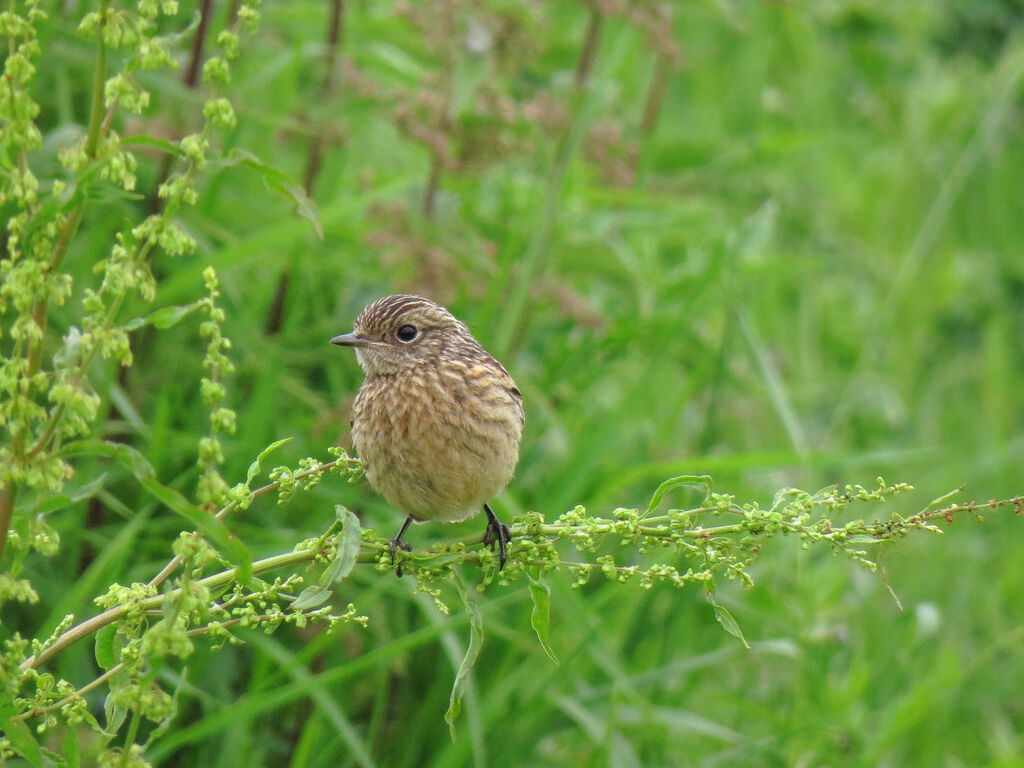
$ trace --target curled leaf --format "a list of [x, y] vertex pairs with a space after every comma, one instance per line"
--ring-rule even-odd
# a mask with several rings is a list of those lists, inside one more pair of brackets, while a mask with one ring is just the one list
[[355, 514], [341, 505], [336, 505], [336, 513], [343, 526], [341, 541], [338, 546], [337, 555], [325, 571], [321, 579], [321, 584], [326, 585], [342, 581], [350, 574], [356, 564], [362, 537], [362, 530], [358, 519]]
[[548, 636], [550, 620], [550, 587], [543, 581], [543, 574], [538, 567], [531, 567], [528, 575], [530, 595], [533, 603], [533, 609], [531, 615], [531, 624], [542, 648], [547, 656], [557, 665], [558, 661], [548, 641]]
[[459, 714], [467, 680], [479, 656], [484, 637], [482, 615], [478, 604], [469, 599], [464, 582], [457, 572], [453, 572], [455, 585], [470, 618], [470, 640], [464, 657], [456, 674], [451, 693], [449, 707], [444, 716], [445, 722], [449, 725], [452, 741], [456, 739], [455, 721]]

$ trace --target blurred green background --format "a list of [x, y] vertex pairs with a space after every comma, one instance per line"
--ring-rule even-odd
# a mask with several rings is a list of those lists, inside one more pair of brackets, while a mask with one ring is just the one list
[[[200, 245], [191, 257], [155, 256], [159, 306], [188, 303], [203, 293], [201, 271], [211, 263], [221, 277], [236, 375], [226, 383], [240, 428], [226, 443], [225, 478], [234, 483], [268, 442], [295, 437], [274, 459], [285, 464], [348, 442], [349, 405], [362, 377], [352, 354], [328, 345], [370, 300], [395, 291], [417, 291], [446, 304], [511, 371], [526, 398], [527, 425], [517, 477], [493, 507], [503, 517], [535, 509], [552, 518], [579, 502], [595, 513], [642, 505], [668, 475], [709, 472], [718, 490], [765, 502], [784, 485], [814, 490], [836, 482], [906, 481], [919, 489], [891, 504], [907, 514], [961, 483], [979, 501], [1024, 492], [1024, 44], [1022, 0], [629, 3], [624, 1], [265, 2], [260, 32], [244, 41], [228, 90], [239, 124], [214, 142], [252, 152], [308, 189], [320, 209], [323, 239], [249, 168], [214, 168], [202, 178], [200, 204], [180, 216]], [[264, 766], [429, 765], [1024, 766], [1024, 520], [1003, 512], [885, 550], [886, 579], [794, 542], [772, 541], [755, 568], [752, 591], [724, 584], [719, 593], [754, 648], [748, 650], [721, 629], [700, 590], [603, 583], [572, 591], [570, 576], [552, 578], [552, 664], [532, 636], [527, 586], [491, 587], [482, 597], [486, 638], [453, 743], [441, 718], [469, 634], [465, 615], [441, 616], [413, 583], [360, 567], [338, 594], [370, 617], [370, 627], [246, 636], [247, 645], [197, 654], [162, 675], [171, 688], [183, 677], [179, 719], [148, 753], [158, 766]], [[166, 560], [181, 523], [112, 466], [101, 496], [51, 516], [64, 541], [61, 557], [26, 561], [42, 601], [19, 614], [26, 627], [48, 626], [69, 610], [82, 617], [111, 582], [147, 581]], [[195, 446], [209, 419], [198, 392], [203, 343], [189, 320], [169, 330], [134, 335], [135, 366], [122, 372], [96, 367], [103, 435], [131, 442], [152, 461], [162, 482], [195, 493]], [[49, 4], [35, 89], [45, 146], [32, 161], [45, 169], [86, 119], [94, 48], [73, 33], [83, 9], [75, 2]], [[260, 502], [230, 524], [256, 556], [274, 554], [324, 530], [341, 502], [386, 536], [402, 521], [369, 487], [332, 479], [283, 508]], [[75, 299], [52, 313], [54, 342], [81, 314], [79, 298], [116, 231], [149, 212], [166, 160], [140, 154], [138, 197], [93, 201], [64, 266], [75, 275]], [[154, 100], [146, 114], [114, 126], [121, 133], [174, 138], [196, 127], [204, 90], [184, 82], [196, 30], [181, 39], [178, 73], [139, 73]], [[60, 656], [58, 672], [81, 682], [96, 676], [89, 642]], [[482, 529], [480, 519], [459, 527], [416, 527], [412, 544]], [[233, 12], [230, 2], [208, 3], [213, 35]], [[179, 28], [186, 28], [194, 4], [183, 1]]]

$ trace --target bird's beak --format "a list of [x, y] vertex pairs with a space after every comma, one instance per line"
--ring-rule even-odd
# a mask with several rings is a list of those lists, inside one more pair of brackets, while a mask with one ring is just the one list
[[330, 343], [342, 346], [354, 347], [358, 348], [370, 345], [373, 342], [369, 339], [358, 336], [354, 332], [343, 334], [330, 339]]

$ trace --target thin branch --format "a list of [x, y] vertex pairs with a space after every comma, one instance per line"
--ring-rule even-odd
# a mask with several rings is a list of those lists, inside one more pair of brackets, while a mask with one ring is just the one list
[[[337, 80], [336, 69], [337, 56], [342, 34], [344, 6], [343, 0], [331, 0], [324, 52], [324, 74], [320, 90], [320, 104], [326, 103], [331, 97]], [[277, 335], [283, 322], [285, 305], [290, 291], [292, 273], [290, 264], [283, 267], [279, 275], [265, 325], [265, 333], [269, 336]], [[322, 169], [325, 140], [323, 126], [315, 126], [311, 134], [303, 180], [303, 188], [308, 196], [313, 197], [313, 192]]]
[[[854, 559], [874, 568], [860, 548], [867, 544], [893, 542], [914, 531], [941, 532], [932, 522], [938, 517], [948, 522], [965, 514], [979, 515], [1011, 506], [1018, 516], [1024, 516], [1024, 495], [981, 503], [972, 501], [936, 509], [934, 502], [914, 515], [869, 523], [858, 519], [834, 528], [828, 516], [858, 500], [882, 502], [906, 486], [883, 486], [873, 493], [857, 487], [844, 493], [812, 500], [820, 515], [807, 521], [807, 500], [794, 498], [784, 511], [730, 505], [725, 508], [705, 506], [648, 519], [639, 525], [639, 510], [627, 510], [627, 517], [564, 519], [548, 524], [535, 517], [512, 525], [513, 542], [504, 576], [512, 579], [526, 567], [566, 568], [583, 572], [600, 571], [628, 578], [667, 579], [676, 584], [711, 578], [710, 573], [680, 572], [668, 564], [654, 565], [648, 573], [636, 565], [615, 564], [608, 556], [598, 558], [596, 563], [567, 561], [556, 555], [553, 547], [565, 539], [580, 551], [594, 551], [610, 537], [620, 535], [622, 543], [638, 542], [642, 547], [655, 545], [706, 553], [709, 546], [720, 554], [714, 567], [749, 580], [744, 571], [760, 552], [761, 544], [743, 545], [751, 537], [768, 537], [781, 533], [795, 534], [810, 542], [823, 542]], [[483, 549], [483, 534], [436, 543], [428, 548], [400, 554], [392, 566], [404, 566], [414, 574], [420, 569], [432, 579], [460, 562], [494, 568], [495, 556]], [[165, 595], [157, 595], [111, 608], [65, 631], [49, 646], [21, 664], [22, 671], [39, 666], [82, 638], [134, 611], [155, 610], [182, 591], [180, 587]], [[324, 556], [330, 540], [326, 533], [318, 546], [265, 558], [251, 564], [254, 575], [311, 562]], [[357, 563], [377, 565], [388, 549], [385, 539], [364, 534]], [[701, 513], [740, 513], [744, 518], [736, 523], [713, 526], [680, 526], [681, 522]], [[200, 579], [196, 583], [214, 592], [235, 582], [239, 569], [233, 568]], [[267, 493], [279, 485], [273, 482], [253, 493]], [[218, 514], [225, 515], [234, 505], [229, 505]], [[319, 468], [294, 475], [308, 476]]]
[[126, 662], [119, 662], [97, 678], [60, 700], [40, 709], [36, 709], [21, 713], [12, 719], [23, 720], [33, 717], [37, 717], [56, 710], [70, 703], [106, 682], [124, 668]]
[[[182, 557], [176, 554], [149, 583], [149, 587], [158, 587], [182, 562]], [[316, 473], [324, 473], [348, 461], [346, 457], [292, 475], [292, 480], [300, 480]], [[280, 481], [274, 481], [252, 492], [253, 499], [257, 498], [276, 489], [280, 486]], [[216, 520], [222, 520], [236, 508], [238, 502], [232, 501], [218, 511], [214, 516]]]
[[[344, 6], [343, 0], [331, 0], [330, 16], [328, 20], [324, 54], [324, 74], [320, 90], [321, 103], [327, 102], [332, 95], [337, 79], [337, 57], [342, 34]], [[321, 171], [324, 139], [322, 130], [316, 130], [311, 138], [303, 182], [303, 186], [307, 194], [311, 196]]]
[[578, 61], [575, 76], [575, 87], [580, 90], [584, 89], [589, 83], [593, 68], [600, 39], [603, 20], [603, 15], [595, 3], [590, 8], [590, 15], [584, 41]]
[[[59, 636], [53, 643], [38, 654], [28, 658], [19, 666], [23, 671], [38, 667], [65, 649], [93, 632], [118, 620], [128, 614], [130, 610], [146, 610], [161, 606], [165, 599], [172, 598], [181, 593], [181, 588], [170, 591], [169, 595], [160, 594], [140, 600], [136, 603], [117, 605], [71, 628]], [[314, 560], [318, 553], [314, 550], [304, 550], [272, 556], [252, 563], [252, 574], [256, 575]], [[232, 568], [201, 579], [196, 582], [212, 591], [232, 583], [237, 578], [238, 568]]]
[[204, 46], [211, 15], [211, 0], [200, 0], [199, 9], [199, 21], [193, 41], [193, 45], [189, 62], [182, 79], [185, 86], [193, 89], [198, 82], [198, 78], [203, 57]]
[[18, 487], [11, 481], [7, 481], [3, 483], [2, 491], [0, 491], [0, 559], [4, 550], [12, 518]]
[[670, 57], [664, 53], [659, 52], [656, 56], [654, 70], [649, 83], [639, 128], [641, 135], [646, 136], [652, 134], [659, 116], [667, 87], [672, 64]]

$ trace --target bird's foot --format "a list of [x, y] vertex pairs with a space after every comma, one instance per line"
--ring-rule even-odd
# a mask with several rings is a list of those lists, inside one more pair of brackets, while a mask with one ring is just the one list
[[511, 533], [508, 526], [500, 522], [487, 505], [484, 505], [484, 510], [488, 517], [488, 521], [483, 540], [483, 544], [490, 547], [493, 553], [496, 544], [498, 545], [499, 571], [503, 569], [506, 562], [506, 549], [507, 545], [511, 540]]
[[[397, 536], [388, 542], [389, 551], [392, 564], [395, 564], [396, 556], [396, 551], [400, 549], [405, 552], [411, 552], [412, 548], [408, 543], [402, 542], [402, 538], [405, 532], [412, 520], [411, 516], [405, 522], [401, 530]], [[400, 563], [396, 569], [396, 574], [400, 579], [403, 575]]]
[[[392, 564], [394, 564], [396, 559], [395, 557], [396, 551], [400, 549], [405, 552], [411, 552], [412, 548], [410, 544], [401, 542], [397, 538], [389, 541], [388, 544]], [[399, 564], [396, 569], [396, 574], [400, 579], [403, 575], [402, 566]]]

